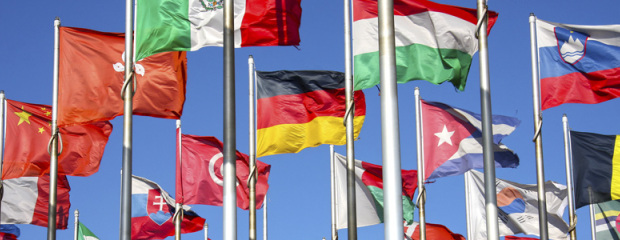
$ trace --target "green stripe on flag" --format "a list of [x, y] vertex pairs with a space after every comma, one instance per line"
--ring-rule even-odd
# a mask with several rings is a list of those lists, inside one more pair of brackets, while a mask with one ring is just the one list
[[[367, 185], [368, 188], [373, 197], [375, 203], [376, 209], [377, 214], [382, 223], [384, 221], [384, 215], [383, 211], [384, 207], [384, 194], [383, 189], [376, 187]], [[407, 221], [408, 225], [413, 223], [414, 212], [415, 206], [410, 199], [406, 196], [402, 195], [403, 207], [403, 219]]]
[[[435, 84], [439, 84], [449, 80], [458, 90], [463, 91], [465, 86], [468, 73], [470, 68], [472, 57], [468, 53], [453, 49], [438, 49], [419, 44], [413, 44], [408, 46], [397, 47], [395, 48], [397, 71], [397, 83], [405, 83], [414, 80], [425, 80]], [[355, 90], [370, 88], [380, 83], [379, 52], [371, 52], [354, 56], [354, 68]]]
[[169, 51], [189, 51], [191, 47], [191, 40], [190, 23], [188, 15], [189, 4], [188, 0], [138, 0], [136, 6], [136, 61], [154, 54]]

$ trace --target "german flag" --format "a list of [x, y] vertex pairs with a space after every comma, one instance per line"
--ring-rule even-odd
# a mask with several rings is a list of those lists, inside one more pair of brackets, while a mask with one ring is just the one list
[[600, 203], [612, 200], [616, 200], [620, 199], [620, 142], [618, 138], [620, 135], [606, 135], [591, 133], [571, 131], [571, 143], [573, 159], [573, 173], [576, 208], [596, 203]]
[[[307, 147], [313, 147], [323, 144], [346, 145], [346, 128], [343, 123], [346, 109], [345, 100], [345, 89], [344, 73], [332, 71], [279, 71], [269, 72], [257, 71], [257, 157], [285, 153], [296, 153]], [[354, 133], [356, 139], [364, 122], [366, 112], [365, 99], [362, 90], [354, 92], [355, 111], [354, 118]]]

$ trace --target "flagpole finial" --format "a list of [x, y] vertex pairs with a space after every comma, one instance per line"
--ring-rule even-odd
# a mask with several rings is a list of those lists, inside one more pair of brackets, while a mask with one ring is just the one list
[[414, 92], [415, 96], [419, 96], [420, 92], [419, 87], [415, 87]]
[[564, 123], [568, 121], [567, 119], [567, 115], [565, 114], [563, 114], [562, 121]]
[[179, 119], [177, 120], [176, 121], [176, 127], [179, 128], [181, 127], [181, 120]]
[[254, 64], [253, 55], [249, 55], [248, 58], [248, 64]]

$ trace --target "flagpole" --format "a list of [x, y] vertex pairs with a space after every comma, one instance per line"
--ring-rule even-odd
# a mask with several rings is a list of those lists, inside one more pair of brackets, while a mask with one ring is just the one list
[[589, 206], [590, 218], [591, 236], [592, 238], [590, 239], [596, 240], [596, 234], [595, 219], [595, 215], [594, 211], [593, 204], [590, 204]]
[[132, 153], [133, 105], [132, 99], [134, 94], [133, 88], [136, 86], [133, 77], [133, 0], [126, 0], [125, 38], [125, 81], [121, 92], [124, 102], [123, 131], [122, 163], [121, 194], [121, 208], [120, 235], [119, 239], [124, 240], [130, 240], [131, 236], [131, 205], [132, 183]]
[[569, 216], [569, 220], [570, 228], [569, 226], [570, 238], [572, 240], [576, 240], [576, 217], [574, 205], [573, 194], [573, 190], [572, 161], [572, 152], [570, 140], [570, 135], [567, 117], [565, 113], [562, 118], [564, 133], [565, 160], [566, 177], [567, 189], [568, 200]]
[[49, 192], [48, 215], [48, 240], [56, 240], [56, 222], [57, 184], [58, 162], [58, 139], [59, 135], [57, 123], [58, 95], [58, 83], [59, 79], [58, 75], [59, 63], [59, 34], [60, 20], [57, 16], [54, 22], [54, 50], [53, 85], [53, 96], [52, 119], [51, 127], [52, 129], [52, 133], [50, 141], [50, 146], [48, 146], [48, 151], [50, 154], [50, 175]]
[[381, 98], [381, 118], [382, 140], [383, 173], [384, 187], [384, 223], [384, 233], [385, 239], [404, 239], [404, 232], [402, 206], [402, 189], [401, 166], [398, 103], [398, 97], [396, 81], [394, 17], [393, 11], [394, 7], [393, 0], [378, 0], [378, 15], [380, 70], [380, 83], [382, 91]]
[[[175, 229], [175, 240], [180, 240], [181, 238], [181, 230], [182, 214], [183, 200], [182, 198], [180, 199], [176, 199], [174, 221]], [[177, 120], [176, 119], [177, 136], [178, 156], [179, 165], [179, 169], [182, 169], [182, 158], [181, 153], [182, 155], [181, 134], [181, 119]], [[182, 174], [182, 172], [178, 170], [177, 169], [177, 174]], [[181, 176], [177, 176], [177, 178], [179, 177]], [[181, 203], [178, 202], [181, 201]]]
[[208, 240], [208, 223], [205, 222], [204, 227], [204, 240]]
[[469, 178], [472, 173], [470, 172], [472, 171], [468, 171], [464, 174], [465, 194], [466, 215], [466, 218], [467, 239], [473, 239], [472, 236], [472, 228], [471, 221], [470, 202], [471, 204], [470, 196], [470, 192], [471, 190], [469, 186], [470, 183]]
[[540, 106], [539, 72], [538, 65], [538, 56], [536, 36], [536, 18], [532, 12], [529, 17], [530, 29], [531, 55], [532, 67], [532, 79], [533, 101], [535, 135], [534, 140], [535, 144], [538, 194], [538, 208], [540, 236], [540, 240], [548, 240], [547, 212], [544, 177], [544, 169], [542, 147], [542, 135], [541, 131], [542, 123], [542, 116]]
[[497, 206], [495, 183], [495, 166], [493, 145], [492, 116], [489, 68], [488, 52], [487, 31], [488, 16], [486, 0], [478, 0], [477, 15], [478, 15], [477, 34], [479, 43], [480, 79], [481, 111], [482, 128], [484, 169], [485, 189], [486, 223], [487, 233], [488, 239], [495, 240], [499, 240], [499, 234]]
[[74, 240], [78, 240], [78, 235], [79, 219], [79, 212], [77, 208], [74, 212], [75, 219], [74, 224]]
[[[4, 190], [3, 185], [3, 181], [2, 176], [3, 172], [4, 148], [4, 141], [5, 133], [4, 135], [5, 121], [5, 107], [6, 99], [5, 95], [4, 90], [0, 90], [0, 193], [3, 195]], [[1, 203], [0, 205], [0, 213], [1, 211]], [[1, 197], [0, 200], [1, 202]]]
[[350, 0], [344, 0], [344, 24], [345, 64], [345, 87], [346, 109], [345, 119], [346, 133], [346, 153], [347, 175], [347, 203], [348, 239], [353, 240], [357, 239], [356, 191], [355, 186], [355, 174], [354, 133], [354, 125], [353, 120], [355, 107], [354, 102], [353, 81], [352, 76], [351, 51]]
[[337, 240], [338, 238], [338, 234], [336, 224], [337, 222], [335, 209], [336, 205], [335, 186], [335, 181], [334, 166], [335, 162], [334, 155], [334, 145], [330, 145], [330, 182], [331, 204], [331, 240]]
[[267, 215], [268, 197], [268, 192], [266, 192], [265, 195], [263, 203], [263, 240], [267, 240], [268, 238], [268, 229]]
[[223, 44], [224, 66], [223, 92], [224, 100], [223, 114], [224, 118], [223, 140], [223, 154], [224, 158], [223, 165], [224, 172], [223, 199], [223, 240], [236, 240], [237, 236], [236, 191], [236, 127], [235, 123], [236, 119], [235, 110], [235, 94], [234, 37], [234, 0], [224, 0]]
[[254, 99], [255, 70], [255, 66], [253, 57], [251, 54], [248, 58], [249, 86], [249, 175], [248, 179], [249, 195], [249, 240], [256, 240], [257, 236], [256, 209], [256, 150], [255, 143], [256, 145], [255, 132], [255, 122]]
[[418, 188], [418, 199], [417, 199], [419, 214], [419, 226], [420, 240], [426, 240], [425, 215], [425, 191], [424, 182], [425, 176], [424, 169], [423, 141], [422, 126], [422, 117], [421, 102], [419, 89], [417, 86], [414, 91], [415, 98], [416, 118], [416, 132], [417, 162], [418, 168], [417, 172]]

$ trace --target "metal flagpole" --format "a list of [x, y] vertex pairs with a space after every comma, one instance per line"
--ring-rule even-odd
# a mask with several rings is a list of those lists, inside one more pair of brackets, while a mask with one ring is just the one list
[[[5, 99], [5, 94], [3, 90], [0, 90], [0, 202], [2, 198], [4, 190], [3, 185], [2, 175], [3, 171], [3, 167], [4, 145], [4, 140], [5, 136], [4, 132], [5, 124], [5, 103], [6, 103]], [[0, 211], [1, 209], [1, 203], [0, 205]]]
[[356, 203], [355, 175], [354, 134], [354, 125], [353, 120], [355, 107], [354, 102], [351, 55], [351, 30], [350, 5], [350, 0], [344, 0], [344, 13], [345, 65], [345, 84], [346, 112], [345, 116], [346, 136], [346, 154], [347, 176], [347, 207], [348, 239], [353, 240], [357, 239], [357, 226]]
[[208, 223], [205, 223], [204, 226], [204, 240], [208, 240]]
[[418, 170], [417, 174], [418, 186], [418, 197], [417, 201], [419, 212], [419, 226], [420, 240], [426, 240], [425, 215], [425, 192], [424, 181], [425, 177], [424, 168], [423, 140], [422, 127], [422, 117], [421, 102], [419, 90], [417, 86], [414, 91], [415, 97], [416, 119], [417, 160]]
[[134, 94], [133, 63], [133, 0], [126, 0], [125, 38], [125, 80], [121, 92], [124, 102], [123, 131], [122, 165], [121, 194], [121, 204], [120, 239], [125, 240], [130, 240], [131, 236], [131, 204], [132, 182], [132, 151], [133, 107], [132, 99]]
[[591, 235], [592, 238], [590, 239], [596, 240], [596, 234], [595, 219], [594, 204], [590, 204], [589, 207], [590, 217]]
[[52, 131], [48, 152], [50, 153], [50, 173], [48, 213], [48, 230], [47, 232], [48, 240], [52, 240], [56, 239], [56, 220], [57, 187], [58, 157], [59, 154], [58, 149], [58, 139], [59, 135], [57, 123], [58, 95], [58, 85], [59, 77], [58, 79], [59, 59], [59, 34], [60, 20], [57, 16], [54, 22], [54, 50], [53, 85], [53, 96], [52, 119], [51, 125]]
[[223, 198], [223, 240], [236, 240], [237, 236], [236, 189], [236, 128], [235, 122], [236, 120], [235, 109], [235, 95], [234, 36], [234, 0], [224, 0], [223, 44], [224, 56], [224, 81], [223, 86], [224, 106], [223, 110], [224, 120], [224, 126], [223, 133], [224, 139], [223, 154], [224, 158], [223, 165], [224, 173]]
[[469, 187], [470, 181], [469, 183], [469, 178], [472, 173], [470, 172], [472, 171], [468, 171], [464, 174], [465, 194], [466, 215], [466, 218], [467, 239], [473, 239], [472, 236], [473, 230], [472, 232], [471, 217], [470, 206], [471, 202], [470, 197], [471, 190]]
[[401, 167], [398, 102], [396, 79], [395, 50], [394, 17], [393, 11], [394, 7], [393, 0], [378, 0], [379, 45], [381, 86], [382, 91], [381, 98], [382, 154], [383, 161], [384, 199], [384, 230], [385, 239], [404, 239], [404, 232], [402, 206], [402, 188]]
[[[175, 228], [175, 240], [180, 240], [181, 238], [181, 224], [183, 216], [183, 208], [183, 202], [179, 203], [179, 201], [183, 201], [183, 199], [176, 199], [175, 209], [176, 211], [174, 216], [175, 216], [174, 220]], [[181, 119], [177, 120], [176, 119], [177, 137], [178, 154], [179, 158], [178, 161], [180, 161], [178, 168], [181, 169], [182, 163], [182, 158], [181, 153], [182, 155], [181, 134]], [[182, 174], [182, 171], [177, 169], [177, 174]], [[181, 176], [177, 176], [178, 179]]]
[[544, 169], [542, 147], [542, 112], [540, 106], [540, 93], [538, 61], [538, 50], [536, 36], [536, 17], [531, 13], [529, 18], [530, 28], [531, 55], [532, 67], [532, 80], [533, 102], [535, 133], [534, 139], [536, 156], [538, 203], [538, 207], [540, 238], [542, 240], [548, 240], [548, 233], [547, 214], [544, 175]]
[[79, 212], [77, 208], [74, 212], [75, 219], [74, 224], [74, 240], [78, 240], [78, 235], [79, 219]]
[[569, 226], [570, 238], [572, 240], [576, 240], [576, 217], [574, 205], [573, 193], [573, 189], [572, 164], [572, 152], [570, 140], [570, 135], [567, 117], [565, 113], [562, 118], [564, 133], [565, 160], [566, 177], [567, 187], [568, 202], [569, 214], [569, 220], [570, 228]]
[[477, 33], [479, 44], [480, 78], [481, 111], [482, 121], [483, 153], [485, 189], [486, 223], [487, 233], [488, 239], [497, 240], [499, 239], [497, 204], [495, 182], [495, 166], [493, 145], [492, 118], [489, 67], [487, 40], [487, 27], [488, 17], [486, 0], [478, 0], [477, 12], [478, 16]]
[[334, 166], [335, 162], [334, 155], [334, 145], [330, 145], [330, 182], [331, 204], [331, 239], [333, 240], [337, 240], [338, 238], [338, 234], [336, 225], [337, 221], [336, 216], [336, 206], [335, 185], [335, 181]]
[[268, 196], [268, 192], [266, 192], [265, 197], [263, 203], [263, 240], [267, 240], [268, 238], [268, 225], [267, 216]]
[[257, 236], [256, 209], [256, 150], [255, 143], [256, 143], [255, 132], [254, 90], [255, 80], [255, 66], [253, 57], [251, 54], [248, 58], [249, 86], [249, 175], [248, 179], [249, 193], [249, 240], [256, 240]]

